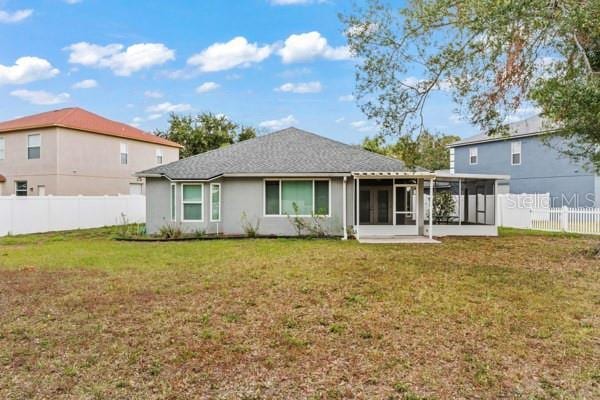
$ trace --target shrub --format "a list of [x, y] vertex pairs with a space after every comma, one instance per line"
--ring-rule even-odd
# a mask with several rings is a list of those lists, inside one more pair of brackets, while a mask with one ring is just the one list
[[433, 205], [433, 213], [434, 223], [445, 222], [447, 223], [452, 215], [455, 211], [455, 202], [451, 193], [447, 191], [441, 191], [434, 194]]
[[258, 218], [256, 219], [256, 223], [252, 223], [249, 219], [245, 211], [243, 211], [241, 217], [241, 225], [243, 230], [248, 237], [253, 238], [257, 237], [260, 226], [260, 219]]
[[176, 239], [181, 237], [183, 233], [180, 227], [178, 226], [168, 224], [163, 226], [159, 229], [159, 236], [165, 239]]
[[325, 220], [326, 216], [323, 212], [311, 213], [311, 217], [302, 217], [298, 216], [300, 210], [296, 203], [291, 203], [295, 214], [294, 216], [287, 214], [288, 219], [296, 232], [297, 236], [302, 236], [305, 231], [308, 235], [316, 237], [325, 237], [329, 233], [325, 225]]

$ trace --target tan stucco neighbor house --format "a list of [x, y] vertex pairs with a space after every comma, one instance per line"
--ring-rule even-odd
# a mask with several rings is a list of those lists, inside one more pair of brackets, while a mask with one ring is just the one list
[[133, 175], [138, 171], [179, 160], [180, 145], [125, 124], [107, 119], [80, 108], [66, 108], [2, 122], [0, 122], [0, 195], [34, 196], [45, 195], [96, 195], [141, 194], [145, 192], [144, 180]]

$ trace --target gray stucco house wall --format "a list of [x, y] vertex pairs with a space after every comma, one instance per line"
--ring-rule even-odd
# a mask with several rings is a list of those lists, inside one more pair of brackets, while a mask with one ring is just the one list
[[[475, 136], [451, 145], [454, 152], [453, 165], [455, 173], [473, 173], [510, 175], [511, 179], [508, 183], [508, 192], [516, 194], [525, 193], [549, 193], [554, 207], [600, 207], [600, 177], [593, 172], [590, 167], [582, 163], [577, 163], [562, 154], [555, 148], [567, 145], [561, 138], [550, 138], [550, 146], [543, 141], [545, 133], [540, 127], [541, 121], [536, 119], [525, 121], [527, 125], [515, 125], [510, 136], [495, 139], [480, 135]], [[521, 161], [519, 165], [512, 165], [512, 146], [514, 142], [521, 142]], [[471, 164], [470, 159], [471, 149], [477, 149], [477, 164]]]
[[[259, 223], [259, 234], [264, 235], [296, 235], [294, 228], [287, 216], [265, 216], [264, 191], [264, 179], [280, 179], [274, 175], [272, 177], [250, 177], [222, 178], [203, 183], [204, 188], [203, 217], [203, 222], [182, 222], [181, 197], [181, 182], [174, 182], [161, 178], [148, 178], [146, 182], [147, 186], [147, 229], [149, 233], [157, 233], [162, 226], [175, 225], [187, 232], [202, 231], [212, 233], [241, 234], [245, 233], [242, 227], [242, 216], [245, 212], [248, 221], [253, 224]], [[324, 224], [330, 234], [339, 236], [343, 235], [342, 225], [343, 177], [337, 177], [326, 178], [320, 177], [294, 177], [294, 179], [319, 180], [325, 179], [330, 181], [330, 215], [323, 218]], [[219, 222], [212, 222], [210, 216], [210, 183], [221, 183], [221, 218]], [[353, 194], [354, 188], [352, 180], [347, 180], [347, 225], [354, 225], [353, 206]], [[171, 208], [170, 197], [171, 185], [175, 185], [175, 220], [170, 220]]]

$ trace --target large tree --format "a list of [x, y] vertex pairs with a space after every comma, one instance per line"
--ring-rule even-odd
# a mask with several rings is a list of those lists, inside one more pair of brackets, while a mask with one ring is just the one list
[[229, 120], [227, 117], [210, 113], [202, 113], [195, 116], [189, 115], [182, 116], [172, 113], [169, 120], [169, 127], [163, 131], [159, 130], [155, 133], [161, 137], [174, 141], [184, 146], [184, 148], [180, 153], [180, 157], [184, 158], [238, 142], [256, 137], [257, 133], [254, 128], [240, 125]]
[[363, 147], [368, 150], [396, 158], [400, 159], [410, 168], [422, 167], [432, 171], [444, 169], [448, 169], [450, 165], [449, 152], [447, 146], [452, 143], [460, 139], [458, 136], [437, 134], [432, 134], [425, 130], [414, 139], [409, 136], [400, 136], [395, 142], [387, 143], [385, 137], [381, 136], [376, 136], [372, 138], [365, 138], [363, 142]]
[[[505, 132], [507, 118], [525, 104], [533, 103], [541, 109], [542, 115], [551, 121], [559, 134], [570, 140], [570, 146], [562, 149], [571, 157], [591, 160], [600, 169], [600, 0], [408, 0], [401, 5], [395, 6], [381, 0], [367, 0], [367, 7], [356, 7], [351, 14], [343, 16], [350, 47], [358, 60], [356, 95], [360, 107], [367, 116], [376, 121], [384, 134], [411, 135], [423, 129], [423, 108], [435, 90], [450, 87], [458, 111], [483, 130], [493, 134]], [[413, 75], [420, 79], [405, 79]]]

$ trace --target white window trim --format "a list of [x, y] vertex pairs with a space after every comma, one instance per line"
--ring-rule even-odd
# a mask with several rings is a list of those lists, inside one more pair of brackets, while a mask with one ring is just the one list
[[[211, 183], [210, 186], [210, 222], [221, 222], [221, 213], [222, 209], [221, 204], [222, 203], [221, 198], [222, 195], [221, 190], [221, 183]], [[213, 187], [218, 187], [219, 189], [219, 200], [218, 204], [219, 212], [219, 218], [217, 219], [213, 219], [213, 202], [212, 198], [213, 192], [212, 193]]]
[[[155, 154], [155, 160], [158, 165], [162, 165], [164, 162], [164, 155], [162, 151], [162, 149], [156, 149]], [[160, 156], [160, 162], [158, 162], [159, 158]]]
[[[204, 222], [204, 183], [182, 183], [181, 186], [181, 222]], [[197, 220], [186, 220], [184, 216], [184, 204], [201, 204], [201, 219]], [[184, 186], [200, 186], [201, 190], [202, 196], [200, 201], [184, 201]]]
[[[469, 165], [477, 165], [479, 160], [478, 151], [478, 147], [469, 147], [469, 154], [468, 152], [469, 160]], [[475, 161], [476, 162], [472, 162], [472, 151], [474, 151]]]
[[0, 160], [4, 160], [6, 156], [6, 142], [4, 137], [2, 136], [0, 136], [0, 143], [2, 143], [2, 145], [0, 147]]
[[[119, 161], [120, 165], [128, 165], [129, 163], [129, 159], [128, 154], [129, 156], [128, 149], [128, 144], [126, 143], [120, 143], [119, 152]], [[126, 163], [123, 163], [122, 156], [124, 153], [126, 156]], [[125, 150], [123, 153], [123, 149]]]
[[[521, 165], [522, 161], [522, 142], [520, 141], [515, 141], [511, 142], [511, 155], [510, 157], [511, 165], [516, 166]], [[515, 154], [519, 154], [519, 163], [514, 163], [514, 155], [517, 155]], [[517, 153], [515, 150], [515, 145], [518, 144], [519, 146], [519, 150]]]
[[29, 190], [28, 181], [23, 181], [19, 180], [14, 182], [15, 191], [15, 195], [18, 196], [17, 193], [20, 192], [18, 191], [23, 192], [23, 190], [18, 190], [18, 184], [21, 183], [25, 183], [26, 188], [25, 189], [25, 196], [22, 197], [29, 197]]
[[169, 207], [170, 215], [170, 219], [172, 222], [176, 221], [177, 212], [176, 207], [177, 202], [176, 195], [176, 184], [171, 182], [169, 195], [170, 203], [170, 209]]
[[[42, 135], [38, 133], [36, 134], [31, 134], [27, 135], [27, 159], [30, 160], [41, 159], [42, 136]], [[39, 148], [39, 153], [40, 153], [38, 158], [29, 158], [29, 149], [33, 149], [31, 148]], [[30, 138], [38, 135], [39, 139], [39, 145], [37, 146], [31, 146], [29, 142]]]
[[[312, 207], [313, 214], [315, 213], [315, 181], [328, 181], [328, 215], [318, 215], [323, 217], [330, 218], [331, 216], [331, 193], [332, 187], [330, 178], [293, 178], [275, 179], [267, 178], [263, 180], [263, 217], [269, 218], [273, 217], [275, 218], [288, 217], [288, 214], [282, 214], [282, 182], [289, 181], [312, 181], [313, 201]], [[266, 214], [266, 182], [279, 182], [279, 214]], [[313, 215], [296, 215], [290, 214], [289, 217], [298, 217], [309, 218], [313, 216]]]

